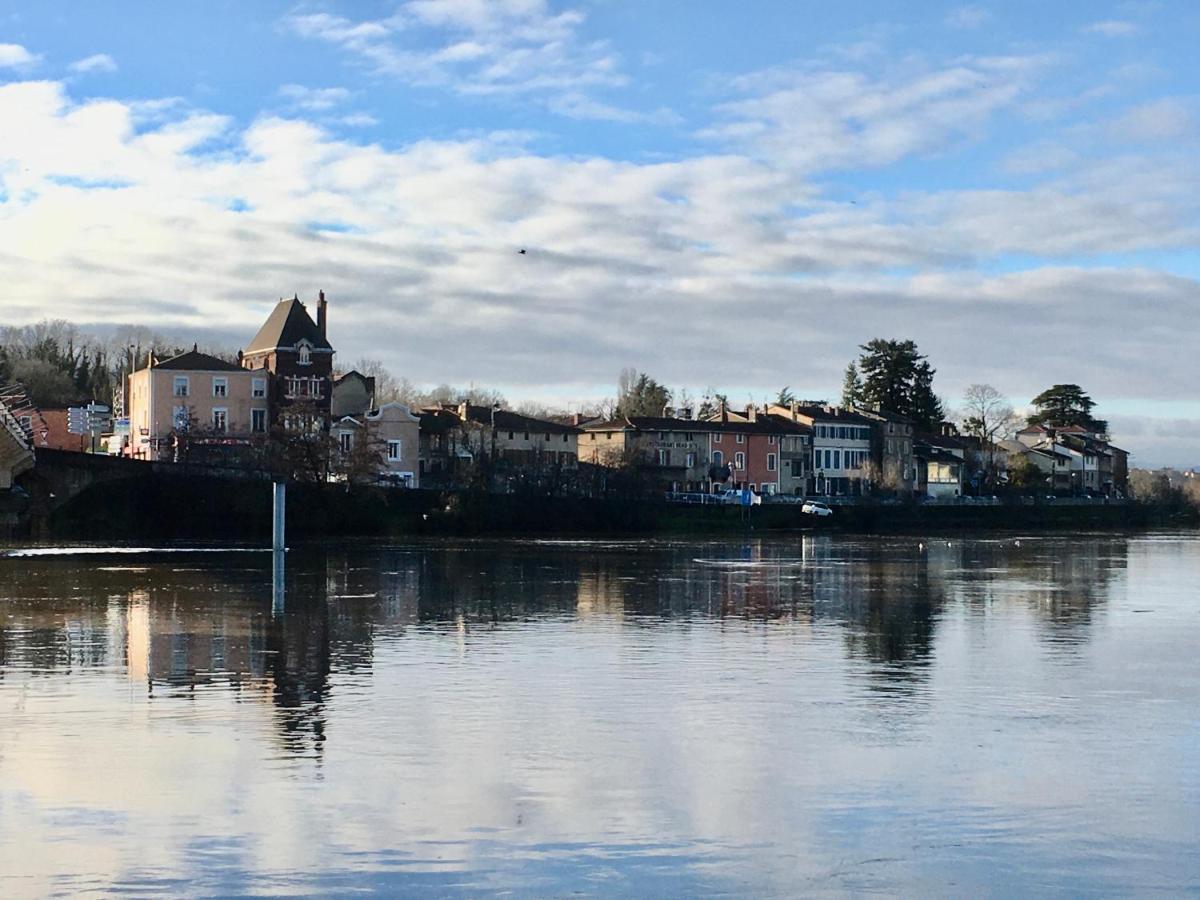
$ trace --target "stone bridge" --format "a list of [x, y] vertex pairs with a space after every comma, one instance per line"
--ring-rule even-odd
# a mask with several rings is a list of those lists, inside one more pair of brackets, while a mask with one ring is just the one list
[[29, 495], [28, 508], [31, 534], [35, 539], [49, 534], [49, 520], [54, 513], [96, 485], [117, 482], [130, 482], [160, 477], [174, 478], [234, 480], [262, 482], [266, 479], [262, 473], [245, 469], [145, 461], [113, 456], [37, 447], [31, 463], [17, 479], [16, 484]]

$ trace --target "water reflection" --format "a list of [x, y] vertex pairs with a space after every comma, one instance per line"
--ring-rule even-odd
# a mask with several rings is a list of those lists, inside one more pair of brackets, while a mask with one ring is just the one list
[[[177, 848], [141, 874], [163, 880], [185, 868], [211, 894], [262, 888], [316, 894], [364, 884], [397, 892], [644, 893], [655, 883], [669, 893], [887, 890], [910, 894], [949, 883], [986, 887], [996, 866], [1016, 866], [1013, 888], [1134, 889], [1152, 868], [1169, 891], [1195, 888], [1200, 868], [1149, 824], [1169, 815], [1185, 830], [1200, 808], [1194, 758], [1200, 739], [1188, 710], [1200, 683], [1192, 648], [1200, 627], [1176, 586], [1200, 558], [1200, 546], [1085, 535], [1066, 539], [855, 540], [822, 536], [745, 542], [473, 542], [387, 546], [301, 546], [289, 553], [282, 609], [269, 555], [145, 556], [111, 565], [93, 558], [0, 559], [0, 872], [26, 858], [6, 837], [22, 821], [43, 842], [59, 830], [121, 859], [119, 876], [98, 866], [61, 881], [66, 856], [45, 849], [35, 885], [114, 892], [146, 881], [129, 868], [143, 842]], [[83, 745], [109, 756], [114, 784], [138, 784], [142, 768], [154, 770], [155, 801], [74, 781]], [[1089, 854], [1135, 846], [1143, 866], [1104, 868]], [[269, 830], [283, 814], [294, 820], [285, 840]], [[1145, 761], [1136, 779], [1126, 770], [1123, 751]]]

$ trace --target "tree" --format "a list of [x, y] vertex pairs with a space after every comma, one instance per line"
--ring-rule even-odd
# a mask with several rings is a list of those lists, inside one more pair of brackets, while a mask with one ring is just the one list
[[1036, 411], [1027, 418], [1028, 425], [1060, 428], [1078, 426], [1100, 433], [1107, 432], [1107, 422], [1093, 417], [1090, 413], [1096, 404], [1077, 384], [1056, 384], [1042, 392], [1031, 401]]
[[853, 361], [847, 367], [844, 375], [842, 395], [842, 406], [848, 409], [863, 405], [863, 383], [856, 365]]
[[981, 445], [983, 485], [990, 487], [994, 478], [994, 446], [998, 440], [1007, 437], [1018, 422], [1016, 414], [1004, 395], [990, 384], [971, 384], [964, 393], [961, 425], [963, 432], [980, 440]]
[[1019, 492], [1036, 492], [1045, 489], [1049, 486], [1049, 476], [1044, 472], [1026, 456], [1014, 454], [1008, 465], [1008, 484], [1010, 488]]
[[789, 386], [785, 386], [778, 392], [775, 403], [780, 406], [789, 406], [796, 401], [796, 397], [791, 391]]
[[708, 419], [716, 415], [719, 411], [721, 404], [728, 406], [728, 400], [727, 395], [717, 392], [714, 388], [710, 386], [705, 391], [696, 414], [697, 418], [703, 420]]
[[671, 395], [668, 389], [643, 372], [630, 368], [622, 370], [618, 384], [617, 414], [628, 417], [637, 416], [662, 416], [664, 407], [670, 404]]
[[888, 340], [876, 338], [861, 347], [862, 352], [857, 367], [861, 375], [861, 390], [858, 392], [863, 404], [909, 417], [916, 423], [918, 430], [935, 431], [944, 415], [944, 409], [932, 386], [935, 372], [912, 340]]

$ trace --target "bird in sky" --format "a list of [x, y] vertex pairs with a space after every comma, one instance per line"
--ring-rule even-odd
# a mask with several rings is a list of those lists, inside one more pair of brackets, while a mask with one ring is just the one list
[[527, 251], [523, 248], [518, 251], [518, 254], [523, 255], [525, 255]]

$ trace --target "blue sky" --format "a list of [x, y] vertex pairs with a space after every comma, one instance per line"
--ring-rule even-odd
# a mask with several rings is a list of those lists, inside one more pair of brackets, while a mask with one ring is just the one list
[[781, 3], [422, 0], [346, 3], [0, 3], [0, 273], [11, 288], [0, 313], [17, 324], [54, 314], [96, 324], [134, 322], [234, 345], [246, 340], [278, 295], [328, 291], [341, 363], [374, 357], [412, 381], [497, 384], [513, 398], [582, 403], [610, 392], [620, 367], [633, 365], [696, 395], [710, 385], [739, 399], [763, 399], [786, 384], [806, 394], [832, 397], [858, 344], [876, 336], [914, 337], [938, 368], [937, 388], [952, 405], [970, 382], [992, 382], [1020, 405], [1048, 383], [1074, 380], [1090, 391], [1141, 463], [1200, 463], [1200, 403], [1193, 398], [1200, 244], [1200, 71], [1192, 57], [1200, 31], [1200, 5], [1189, 2]]

